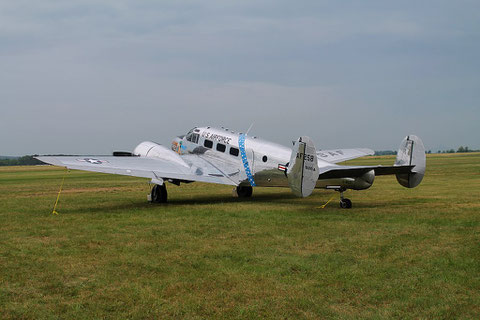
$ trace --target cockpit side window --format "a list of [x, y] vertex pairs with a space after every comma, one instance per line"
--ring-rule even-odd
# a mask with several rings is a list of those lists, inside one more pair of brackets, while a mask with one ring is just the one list
[[198, 144], [199, 136], [199, 134], [197, 133], [193, 133], [190, 131], [186, 136], [186, 140], [194, 143]]
[[192, 142], [198, 144], [199, 138], [200, 135], [196, 133], [193, 133], [191, 140]]

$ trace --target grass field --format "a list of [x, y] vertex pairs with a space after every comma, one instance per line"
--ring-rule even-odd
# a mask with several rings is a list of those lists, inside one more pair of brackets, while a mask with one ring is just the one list
[[[295, 199], [288, 189], [255, 189], [251, 200], [231, 198], [231, 187], [195, 183], [178, 187], [169, 184], [169, 204], [147, 204], [146, 195], [150, 189], [145, 179], [72, 171], [67, 175], [56, 215], [50, 214], [65, 170], [52, 167], [1, 167], [0, 175], [0, 317], [6, 319], [95, 319], [221, 318], [320, 319], [325, 318], [480, 319], [480, 154], [428, 155], [426, 176], [421, 186], [412, 190], [401, 187], [393, 176], [378, 177], [370, 190], [346, 192], [355, 207], [351, 211], [338, 208], [338, 196], [334, 192], [316, 191], [307, 199]], [[371, 157], [351, 162], [357, 164], [392, 164], [393, 157]], [[333, 194], [336, 198], [324, 209], [319, 209]]]

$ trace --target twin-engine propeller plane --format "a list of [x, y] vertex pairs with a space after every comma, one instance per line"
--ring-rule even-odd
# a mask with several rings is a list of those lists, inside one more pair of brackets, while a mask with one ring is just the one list
[[289, 187], [297, 197], [308, 197], [315, 188], [331, 189], [340, 192], [340, 208], [351, 208], [353, 203], [342, 195], [347, 189], [358, 190], [368, 189], [373, 183], [375, 176], [394, 174], [401, 185], [408, 188], [413, 188], [420, 184], [425, 173], [426, 163], [425, 151], [422, 141], [414, 135], [409, 135], [402, 141], [393, 166], [361, 166], [339, 165], [337, 163], [373, 154], [371, 149], [341, 149], [316, 151], [314, 144], [310, 138], [303, 136], [294, 142], [292, 149], [242, 133], [236, 133], [227, 129], [208, 127], [194, 127], [186, 134], [174, 139], [170, 149], [154, 142], [142, 142], [132, 152], [114, 152], [113, 156], [86, 157], [82, 156], [41, 156], [37, 158], [43, 162], [72, 169], [149, 178], [153, 186], [149, 197], [149, 201], [163, 203], [167, 201], [166, 182], [178, 185], [197, 181], [235, 186], [234, 193], [239, 197], [251, 197], [253, 187]]

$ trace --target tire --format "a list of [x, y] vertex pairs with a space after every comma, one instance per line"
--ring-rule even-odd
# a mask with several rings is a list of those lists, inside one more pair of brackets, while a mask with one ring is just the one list
[[253, 188], [250, 186], [238, 186], [236, 189], [237, 196], [240, 198], [247, 198], [251, 197], [253, 192]]
[[344, 200], [346, 203], [346, 208], [348, 209], [352, 208], [352, 201], [349, 199], [344, 199]]
[[151, 201], [155, 203], [166, 203], [167, 201], [167, 192], [165, 184], [161, 185], [157, 185], [153, 186], [151, 193]]
[[340, 201], [340, 207], [344, 209], [348, 209], [352, 208], [352, 203], [350, 199], [345, 198]]

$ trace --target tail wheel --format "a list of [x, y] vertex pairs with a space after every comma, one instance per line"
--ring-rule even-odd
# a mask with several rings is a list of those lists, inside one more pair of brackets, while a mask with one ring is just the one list
[[152, 187], [151, 194], [151, 202], [160, 203], [166, 203], [167, 201], [167, 190], [165, 184], [161, 185], [155, 185]]
[[251, 197], [253, 192], [253, 188], [250, 186], [238, 186], [236, 189], [236, 193], [239, 198], [247, 198]]
[[340, 200], [340, 207], [345, 209], [349, 209], [352, 208], [352, 201], [349, 199], [345, 198]]

